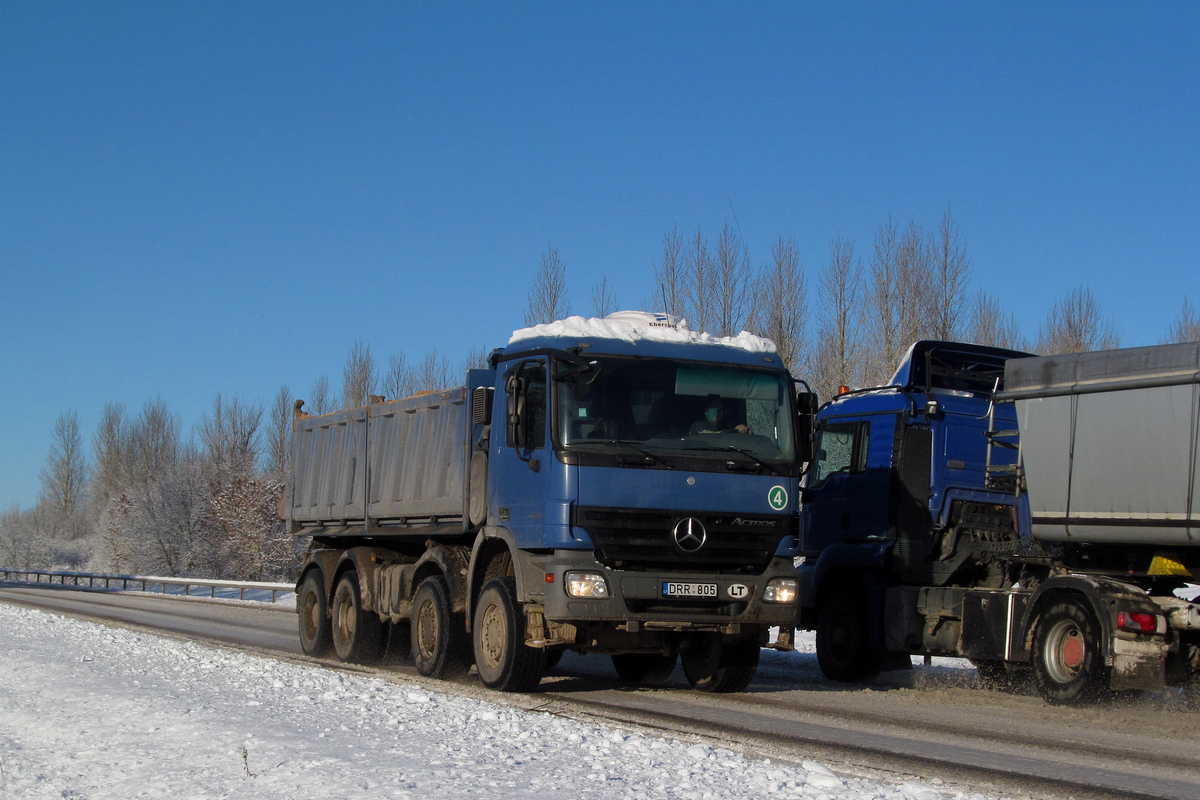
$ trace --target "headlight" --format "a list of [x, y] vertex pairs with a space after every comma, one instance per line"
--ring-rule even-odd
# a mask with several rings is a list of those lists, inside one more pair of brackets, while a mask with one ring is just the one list
[[794, 578], [773, 578], [766, 586], [763, 597], [763, 602], [780, 604], [797, 602], [799, 586], [798, 580]]
[[568, 572], [565, 577], [567, 595], [574, 598], [608, 598], [610, 594], [605, 578], [601, 573], [593, 572]]

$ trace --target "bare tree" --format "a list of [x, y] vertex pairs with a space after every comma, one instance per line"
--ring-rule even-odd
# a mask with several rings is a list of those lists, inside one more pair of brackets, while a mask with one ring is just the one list
[[772, 260], [759, 281], [757, 293], [761, 299], [757, 323], [758, 332], [774, 341], [778, 352], [786, 367], [795, 375], [800, 374], [803, 360], [803, 341], [807, 323], [807, 280], [800, 265], [798, 252], [794, 239], [781, 235], [772, 248]]
[[168, 469], [176, 464], [180, 452], [179, 423], [175, 415], [171, 413], [163, 400], [159, 398], [145, 404], [140, 416], [131, 427], [124, 451], [126, 465], [124, 471], [128, 484], [134, 486], [143, 485], [166, 473]]
[[290, 454], [292, 427], [294, 414], [294, 400], [288, 386], [284, 385], [276, 392], [271, 408], [268, 428], [266, 434], [267, 472], [279, 480], [285, 479], [290, 469]]
[[58, 417], [53, 428], [50, 448], [45, 466], [40, 475], [42, 487], [41, 500], [51, 517], [55, 535], [73, 537], [82, 532], [77, 524], [77, 513], [82, 511], [88, 470], [77, 414], [73, 411], [66, 411]]
[[417, 369], [415, 376], [415, 391], [425, 391], [445, 389], [455, 384], [451, 371], [449, 360], [435, 350], [426, 355]]
[[373, 393], [376, 380], [374, 361], [369, 345], [360, 338], [353, 346], [347, 358], [343, 371], [342, 408], [346, 409], [359, 407], [367, 404], [369, 395]]
[[815, 365], [813, 371], [815, 382], [814, 387], [820, 396], [827, 398], [836, 393], [838, 386], [855, 386], [862, 371], [860, 362], [861, 332], [860, 327], [861, 299], [864, 293], [862, 266], [854, 257], [854, 244], [849, 240], [837, 235], [830, 243], [830, 261], [819, 277], [818, 330]]
[[865, 381], [868, 385], [881, 384], [889, 376], [901, 352], [901, 328], [900, 271], [898, 260], [899, 243], [895, 224], [890, 217], [876, 233], [870, 268], [870, 286], [866, 293], [865, 332], [868, 344], [863, 365]]
[[1120, 337], [1112, 321], [1103, 317], [1098, 300], [1089, 288], [1081, 287], [1070, 291], [1054, 305], [1039, 332], [1037, 352], [1044, 355], [1062, 354], [1098, 350], [1113, 349], [1120, 346]]
[[897, 272], [899, 281], [897, 295], [898, 304], [897, 315], [900, 351], [890, 367], [894, 369], [901, 355], [916, 340], [929, 337], [933, 332], [932, 323], [936, 316], [935, 301], [935, 277], [932, 270], [931, 247], [916, 222], [911, 220], [900, 239], [897, 254]]
[[592, 289], [593, 315], [598, 318], [603, 318], [616, 311], [617, 301], [614, 293], [610, 287], [606, 275], [602, 275], [599, 281]]
[[403, 352], [395, 352], [389, 358], [388, 367], [383, 379], [381, 388], [382, 394], [390, 399], [396, 399], [411, 396], [415, 390], [414, 377]]
[[932, 336], [942, 340], [953, 340], [959, 337], [967, 313], [968, 299], [966, 294], [971, 272], [971, 261], [962, 242], [957, 223], [948, 207], [943, 216], [931, 247], [931, 258], [933, 265], [933, 305]]
[[460, 372], [464, 374], [468, 369], [486, 369], [490, 367], [488, 362], [490, 351], [486, 346], [478, 346], [470, 349], [464, 359]]
[[549, 323], [569, 315], [569, 307], [564, 264], [556, 248], [551, 244], [541, 256], [538, 274], [528, 296], [528, 305], [524, 320], [526, 326]]
[[1025, 349], [1027, 345], [1021, 333], [1015, 314], [1005, 315], [998, 300], [984, 290], [980, 290], [976, 296], [972, 306], [969, 333], [968, 337], [972, 343], [1017, 350]]
[[256, 439], [263, 413], [262, 405], [248, 405], [235, 398], [227, 403], [219, 392], [213, 402], [212, 411], [201, 418], [197, 430], [205, 458], [221, 474], [249, 474], [255, 471], [258, 447]]
[[657, 296], [654, 301], [664, 313], [681, 317], [685, 315], [685, 269], [682, 257], [683, 239], [675, 225], [664, 234], [662, 264], [655, 267], [655, 280], [657, 288]]
[[128, 432], [125, 428], [124, 405], [111, 403], [104, 406], [93, 437], [93, 457], [94, 467], [91, 485], [94, 502], [100, 512], [111, 497], [118, 495], [124, 486], [126, 477], [124, 471], [126, 457], [124, 452]]
[[310, 396], [308, 402], [308, 413], [319, 415], [333, 410], [331, 404], [330, 395], [329, 380], [327, 376], [321, 376], [315, 380], [310, 392]]
[[706, 240], [698, 227], [695, 234], [690, 240], [684, 256], [684, 286], [683, 299], [685, 314], [693, 330], [705, 332], [714, 319], [713, 276], [713, 267]]
[[1185, 296], [1177, 316], [1172, 322], [1167, 336], [1166, 343], [1179, 343], [1200, 341], [1200, 320], [1195, 309]]
[[752, 271], [748, 252], [740, 239], [727, 222], [718, 238], [712, 274], [718, 334], [724, 336], [735, 335], [751, 325], [755, 311], [752, 292]]

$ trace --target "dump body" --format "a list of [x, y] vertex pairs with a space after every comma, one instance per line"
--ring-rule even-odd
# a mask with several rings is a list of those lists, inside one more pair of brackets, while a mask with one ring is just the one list
[[1200, 543], [1200, 342], [1015, 360], [1008, 364], [1005, 390], [999, 399], [1016, 401], [1033, 536], [1048, 541], [1187, 546]]

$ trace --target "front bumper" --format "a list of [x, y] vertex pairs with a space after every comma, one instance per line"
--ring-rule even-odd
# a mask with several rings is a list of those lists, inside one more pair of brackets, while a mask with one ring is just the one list
[[[768, 583], [775, 578], [797, 578], [791, 558], [773, 558], [761, 575], [717, 574], [705, 572], [626, 571], [610, 569], [597, 562], [591, 552], [567, 550], [544, 556], [529, 556], [529, 567], [543, 576], [543, 611], [548, 621], [578, 625], [590, 623], [626, 623], [627, 629], [666, 630], [720, 629], [730, 631], [744, 625], [794, 627], [797, 621], [798, 603], [766, 603], [762, 598]], [[574, 571], [598, 572], [604, 576], [610, 595], [603, 598], [574, 598], [567, 595], [565, 575]], [[663, 584], [667, 583], [716, 584], [716, 597], [664, 597]]]

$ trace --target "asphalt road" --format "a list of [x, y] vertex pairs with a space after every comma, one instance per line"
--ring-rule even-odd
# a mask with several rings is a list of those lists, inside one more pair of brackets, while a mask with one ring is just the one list
[[[978, 687], [972, 670], [918, 667], [909, 672], [887, 673], [868, 687], [847, 687], [821, 678], [813, 656], [782, 656], [766, 651], [758, 676], [748, 692], [735, 695], [707, 695], [690, 691], [679, 672], [662, 688], [632, 687], [619, 683], [607, 658], [569, 654], [532, 695], [502, 695], [485, 690], [473, 676], [449, 684], [421, 678], [411, 666], [352, 670], [425, 683], [434, 688], [573, 717], [608, 720], [672, 732], [705, 736], [787, 760], [814, 758], [848, 772], [897, 781], [907, 776], [942, 775], [948, 786], [1041, 798], [1095, 798], [1144, 797], [1195, 800], [1200, 797], [1200, 714], [1186, 710], [1179, 698], [1171, 694], [1125, 698], [1109, 706], [1067, 709], [1051, 706], [1032, 694], [988, 691]], [[294, 612], [276, 607], [123, 593], [106, 593], [0, 584], [0, 600], [86, 618], [103, 619], [301, 661]]]

